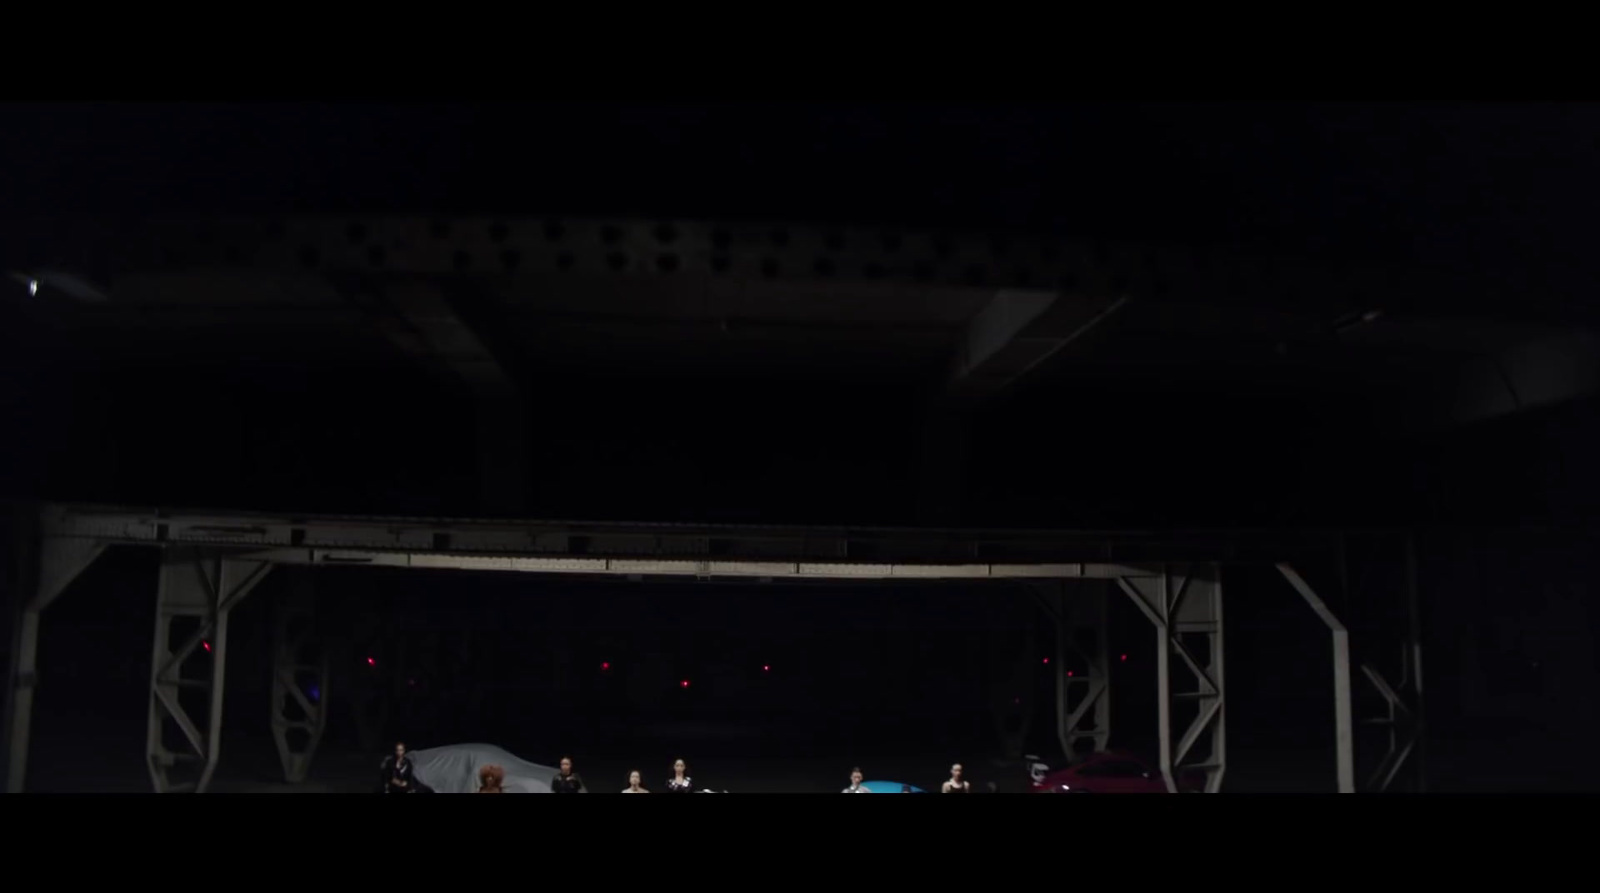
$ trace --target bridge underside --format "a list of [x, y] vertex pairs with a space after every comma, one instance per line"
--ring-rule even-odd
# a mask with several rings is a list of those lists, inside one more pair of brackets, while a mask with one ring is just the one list
[[[1401, 518], [1411, 507], [1393, 498], [1415, 463], [1437, 466], [1425, 437], [1471, 422], [1592, 397], [1600, 380], [1593, 318], [1538, 290], [1506, 289], [1460, 271], [1364, 269], [1301, 258], [1157, 243], [1080, 240], [1049, 233], [992, 233], [686, 219], [350, 217], [57, 221], [12, 229], [0, 243], [0, 402], [19, 408], [10, 424], [39, 436], [1, 445], [0, 485], [34, 499], [231, 505], [325, 512], [371, 509], [424, 515], [681, 519], [851, 521], [950, 526], [1220, 523], [1299, 523], [1312, 508], [1338, 523], [1372, 523], [1380, 509]], [[142, 437], [147, 381], [181, 384], [197, 411], [168, 414], [169, 438]], [[173, 450], [170, 438], [211, 438], [222, 430], [228, 445], [200, 451]], [[1085, 466], [1115, 473], [1064, 475]]]
[[[1107, 749], [1110, 737], [1106, 620], [1112, 591], [1125, 594], [1149, 621], [1157, 638], [1160, 765], [1170, 790], [1191, 773], [1204, 773], [1206, 791], [1220, 790], [1226, 768], [1222, 568], [1243, 553], [1290, 549], [1286, 542], [1236, 536], [1230, 549], [1220, 535], [1178, 537], [1072, 532], [615, 525], [356, 517], [296, 518], [244, 513], [174, 512], [49, 505], [33, 518], [31, 543], [38, 557], [21, 608], [10, 678], [8, 791], [24, 791], [40, 622], [44, 612], [109, 545], [136, 545], [163, 550], [152, 651], [146, 758], [156, 791], [205, 791], [218, 764], [229, 614], [275, 567], [289, 568], [296, 578], [276, 610], [273, 728], [287, 781], [303, 781], [327, 723], [327, 692], [328, 648], [316, 633], [312, 566], [363, 566], [601, 576], [841, 581], [1008, 581], [1031, 588], [1056, 630], [1056, 732], [1065, 754]], [[1339, 790], [1355, 791], [1348, 632], [1289, 563], [1278, 561], [1278, 569], [1332, 631]], [[1375, 777], [1386, 787], [1406, 755], [1395, 744]], [[1393, 692], [1375, 671], [1363, 666], [1376, 687]], [[210, 658], [185, 671], [204, 648]]]

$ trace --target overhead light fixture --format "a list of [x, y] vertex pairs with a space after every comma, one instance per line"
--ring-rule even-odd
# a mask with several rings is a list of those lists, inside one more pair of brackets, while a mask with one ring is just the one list
[[55, 290], [51, 294], [57, 293], [81, 302], [92, 303], [100, 303], [108, 300], [107, 293], [84, 277], [64, 272], [44, 270], [30, 273], [10, 273], [9, 277], [26, 287], [30, 296], [36, 296], [42, 288], [48, 286]]

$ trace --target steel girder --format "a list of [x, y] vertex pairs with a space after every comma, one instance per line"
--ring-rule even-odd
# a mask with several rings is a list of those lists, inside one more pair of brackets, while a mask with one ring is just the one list
[[39, 631], [43, 613], [105, 549], [105, 541], [47, 536], [40, 542], [36, 563], [31, 559], [32, 543], [25, 543], [24, 566], [32, 568], [23, 581], [22, 593], [27, 593], [21, 601], [10, 671], [7, 718], [7, 793], [18, 793], [25, 790], [34, 693], [38, 684], [37, 664]]
[[[215, 550], [179, 547], [165, 551], [158, 586], [156, 621], [153, 638], [146, 752], [147, 766], [156, 792], [205, 792], [219, 762], [229, 613], [273, 569], [271, 563], [230, 558]], [[194, 657], [209, 658], [196, 675], [185, 674], [184, 668]], [[203, 706], [206, 714], [203, 726], [192, 717], [190, 708]], [[196, 692], [204, 696], [204, 701], [185, 703], [185, 692]]]
[[1114, 576], [1121, 565], [1153, 562], [1274, 561], [1323, 545], [1326, 534], [1262, 531], [1229, 531], [1171, 535], [1140, 532], [801, 527], [676, 524], [611, 524], [546, 520], [498, 520], [349, 516], [310, 517], [248, 512], [187, 511], [53, 504], [43, 507], [40, 520], [47, 535], [134, 544], [297, 550], [305, 556], [291, 561], [339, 564], [345, 556], [385, 553], [390, 561], [410, 553], [439, 556], [439, 560], [481, 560], [489, 570], [498, 562], [525, 559], [558, 559], [604, 571], [607, 563], [646, 560], [774, 564], [779, 571], [803, 563], [830, 564], [847, 575], [853, 567], [908, 565], [966, 566], [961, 576], [998, 575], [980, 568], [1019, 569], [1019, 575], [1039, 578]]
[[[1223, 615], [1220, 567], [1213, 565], [1166, 565], [1154, 574], [1118, 576], [1115, 582], [1155, 627], [1157, 646], [1158, 724], [1160, 739], [1160, 768], [1169, 791], [1178, 792], [1178, 782], [1189, 772], [1204, 771], [1206, 793], [1219, 792], [1226, 770]], [[1195, 684], [1195, 689], [1175, 692], [1172, 677], [1174, 656]], [[1180, 735], [1174, 736], [1174, 713], [1188, 719]]]
[[271, 698], [271, 728], [285, 779], [288, 783], [300, 783], [306, 779], [314, 756], [325, 731], [329, 714], [330, 655], [318, 628], [314, 586], [307, 568], [290, 568], [290, 585], [277, 606], [273, 645], [274, 661]]

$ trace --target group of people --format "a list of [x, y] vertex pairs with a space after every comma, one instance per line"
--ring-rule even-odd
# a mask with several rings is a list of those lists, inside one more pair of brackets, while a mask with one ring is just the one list
[[[382, 762], [382, 792], [387, 793], [414, 793], [431, 792], [430, 788], [415, 776], [414, 768], [403, 741], [395, 744], [394, 753]], [[557, 774], [552, 777], [550, 787], [552, 793], [589, 793], [570, 756], [562, 756]], [[478, 769], [479, 793], [504, 793], [505, 771], [500, 765], [486, 764]], [[694, 787], [685, 760], [679, 759], [672, 764], [672, 773], [664, 785], [664, 791], [670, 793], [693, 793]], [[958, 763], [951, 766], [949, 778], [941, 786], [940, 793], [970, 793], [971, 785], [963, 776], [962, 766]], [[873, 793], [864, 784], [864, 775], [861, 767], [854, 767], [850, 774], [850, 783], [842, 793]], [[629, 773], [627, 786], [621, 793], [634, 794], [651, 793], [642, 783], [642, 773], [637, 769]], [[903, 785], [901, 793], [913, 793], [910, 785]]]
[[[581, 778], [573, 769], [573, 763], [570, 757], [562, 757], [559, 763], [559, 772], [552, 778], [551, 787], [552, 793], [587, 793], [588, 791]], [[669, 793], [692, 793], [694, 788], [684, 760], [678, 759], [673, 763], [671, 776], [665, 783], [664, 790]], [[628, 778], [628, 786], [621, 792], [630, 794], [651, 793], [642, 783], [642, 773], [638, 770], [632, 770]]]

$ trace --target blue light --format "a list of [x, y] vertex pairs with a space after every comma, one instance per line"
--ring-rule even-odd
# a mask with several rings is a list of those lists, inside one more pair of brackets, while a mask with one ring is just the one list
[[308, 689], [308, 693], [311, 700], [315, 702], [320, 700], [320, 688], [315, 685], [311, 685]]

